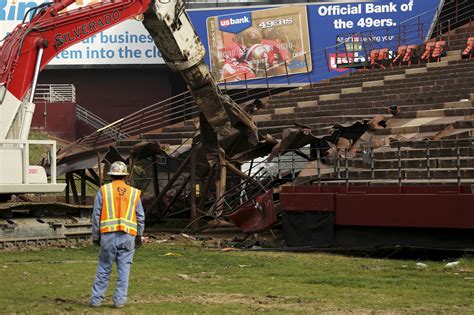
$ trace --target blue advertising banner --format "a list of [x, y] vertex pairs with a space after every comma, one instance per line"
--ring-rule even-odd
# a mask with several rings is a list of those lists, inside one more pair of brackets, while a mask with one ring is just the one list
[[[388, 48], [394, 51], [402, 44], [421, 44], [429, 34], [444, 0], [379, 0], [362, 2], [342, 1], [316, 4], [277, 6], [261, 6], [255, 7], [191, 10], [188, 13], [207, 51], [206, 61], [217, 80], [226, 84], [242, 85], [242, 79], [247, 80], [247, 85], [267, 85], [267, 79], [270, 85], [297, 84], [306, 84], [335, 76], [346, 70], [335, 67], [340, 58], [336, 53], [336, 47], [340, 52], [342, 44], [345, 54], [343, 59], [363, 60], [361, 51], [370, 47]], [[269, 29], [275, 29], [275, 33], [280, 33], [280, 37], [271, 35]], [[293, 10], [298, 7], [304, 9], [304, 15], [302, 10]]]

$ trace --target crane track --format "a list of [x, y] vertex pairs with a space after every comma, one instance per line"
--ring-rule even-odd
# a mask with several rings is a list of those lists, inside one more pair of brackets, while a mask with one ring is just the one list
[[0, 250], [12, 250], [25, 248], [44, 247], [64, 247], [78, 245], [88, 242], [91, 238], [91, 222], [90, 218], [91, 206], [81, 206], [58, 203], [24, 202], [15, 203], [6, 203], [0, 204], [0, 246]]

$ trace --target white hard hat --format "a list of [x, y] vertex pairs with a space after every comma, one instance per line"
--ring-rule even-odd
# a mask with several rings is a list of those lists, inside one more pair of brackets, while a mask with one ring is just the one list
[[125, 163], [120, 161], [115, 161], [117, 162], [113, 162], [110, 168], [110, 171], [106, 174], [111, 175], [120, 176], [124, 176], [129, 174]]

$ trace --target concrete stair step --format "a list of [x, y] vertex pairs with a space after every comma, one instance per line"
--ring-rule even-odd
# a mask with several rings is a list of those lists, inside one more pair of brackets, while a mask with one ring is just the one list
[[345, 115], [331, 116], [311, 117], [307, 115], [295, 116], [294, 115], [286, 117], [284, 116], [272, 117], [275, 115], [261, 115], [263, 120], [259, 120], [257, 126], [261, 127], [265, 127], [289, 125], [294, 125], [294, 123], [297, 123], [305, 125], [313, 124], [317, 123], [318, 125], [323, 124], [329, 125], [333, 125], [336, 123], [359, 121], [365, 119], [371, 119], [373, 115]]
[[437, 123], [433, 123], [416, 126], [404, 126], [388, 128], [380, 129], [376, 129], [371, 132], [375, 135], [387, 135], [408, 134], [418, 133], [433, 132], [438, 132], [443, 130], [453, 125], [450, 123]]
[[[359, 114], [365, 114], [372, 113], [374, 109], [375, 111], [382, 114], [387, 114], [387, 104], [380, 102], [367, 102], [360, 104], [333, 104], [319, 105], [314, 107], [300, 108], [295, 108], [295, 113], [302, 112], [322, 112], [331, 113], [331, 111], [339, 112], [340, 111], [347, 111], [347, 113], [356, 113], [351, 111], [354, 110]], [[399, 106], [401, 116], [404, 113], [409, 113], [410, 115], [418, 110], [443, 109], [443, 103], [432, 103], [430, 104], [418, 104], [407, 106]]]
[[[470, 100], [464, 99], [466, 100], [462, 100], [454, 102], [446, 102], [443, 107], [447, 109], [458, 109], [471, 108], [472, 106], [473, 105], [471, 100]], [[471, 98], [473, 98], [474, 96], [474, 94], [471, 94]]]
[[425, 91], [421, 92], [415, 88], [413, 91], [404, 91], [396, 90], [390, 91], [390, 94], [377, 93], [375, 90], [373, 93], [367, 93], [355, 94], [350, 98], [350, 102], [345, 98], [339, 100], [323, 101], [317, 101], [320, 106], [324, 105], [353, 104], [372, 102], [388, 102], [387, 106], [395, 104], [400, 106], [404, 105], [425, 104], [437, 102], [448, 102], [458, 100], [465, 95], [467, 96], [474, 88], [474, 87], [462, 88], [457, 88], [453, 86], [452, 88], [448, 87], [442, 88], [431, 88], [430, 91]]
[[460, 55], [462, 51], [463, 50], [450, 50], [446, 52], [446, 56]]
[[461, 120], [454, 123], [454, 128], [459, 129], [474, 129], [474, 121], [471, 117], [471, 120]]
[[402, 112], [397, 115], [397, 118], [418, 118], [441, 117], [457, 116], [468, 115], [474, 115], [474, 107], [470, 106], [472, 107], [466, 108], [453, 108], [455, 109], [448, 108], [430, 109], [426, 110], [422, 110], [407, 112]]
[[182, 132], [193, 132], [197, 131], [197, 129], [194, 125], [192, 126], [187, 126], [171, 127], [167, 127], [163, 128], [163, 132], [165, 133]]
[[446, 61], [452, 61], [459, 60], [463, 59], [461, 58], [461, 54], [460, 52], [457, 54], [449, 55], [448, 57], [448, 55], [441, 57], [441, 61], [445, 62]]

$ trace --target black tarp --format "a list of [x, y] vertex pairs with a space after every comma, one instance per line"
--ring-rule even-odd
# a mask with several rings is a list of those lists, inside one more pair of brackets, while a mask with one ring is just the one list
[[284, 212], [282, 215], [282, 225], [284, 238], [288, 246], [293, 247], [309, 246], [322, 247], [328, 247], [333, 243], [334, 233], [334, 212], [322, 211], [300, 211], [296, 212]]

